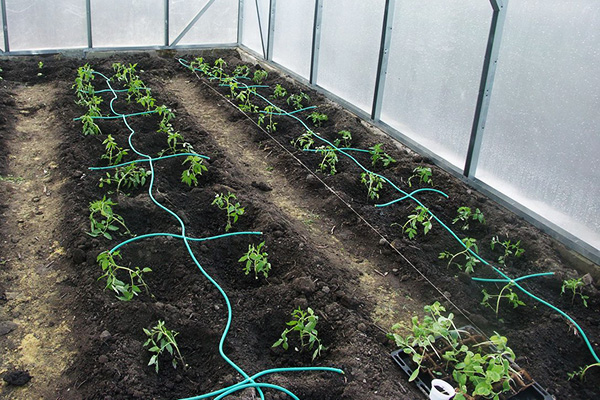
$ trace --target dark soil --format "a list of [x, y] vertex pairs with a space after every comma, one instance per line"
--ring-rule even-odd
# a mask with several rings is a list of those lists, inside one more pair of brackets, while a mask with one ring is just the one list
[[[422, 306], [438, 300], [457, 315], [458, 322], [475, 325], [489, 336], [495, 331], [507, 337], [517, 356], [516, 362], [558, 399], [592, 399], [600, 395], [600, 368], [589, 370], [585, 381], [567, 379], [567, 374], [594, 361], [589, 351], [569, 322], [546, 307], [520, 294], [527, 306], [514, 309], [502, 302], [499, 314], [481, 304], [482, 288], [496, 295], [503, 285], [473, 282], [467, 274], [437, 258], [442, 251], [458, 252], [461, 246], [435, 221], [431, 231], [410, 241], [400, 229], [416, 205], [408, 199], [386, 208], [375, 208], [360, 180], [360, 168], [341, 155], [335, 176], [317, 172], [320, 155], [296, 150], [289, 143], [305, 131], [296, 121], [276, 116], [277, 131], [269, 136], [229, 103], [229, 90], [194, 74], [180, 65], [172, 53], [123, 55], [87, 60], [95, 70], [110, 75], [112, 62], [137, 62], [140, 75], [158, 102], [174, 109], [178, 117], [172, 123], [197, 152], [211, 157], [197, 187], [181, 184], [181, 158], [155, 162], [154, 197], [182, 218], [188, 237], [207, 237], [224, 233], [225, 215], [211, 203], [216, 193], [232, 191], [246, 210], [232, 231], [261, 231], [263, 236], [237, 236], [190, 245], [202, 268], [220, 284], [229, 297], [234, 315], [223, 352], [250, 375], [271, 368], [313, 366], [341, 367], [346, 375], [324, 372], [293, 372], [263, 377], [263, 381], [283, 386], [303, 399], [413, 399], [422, 397], [388, 355], [396, 347], [384, 336], [394, 321], [409, 326], [412, 315], [422, 315]], [[117, 236], [112, 240], [89, 237], [88, 204], [111, 190], [97, 185], [104, 173], [86, 169], [90, 166], [105, 165], [102, 142], [108, 132], [124, 147], [130, 132], [119, 120], [99, 122], [103, 136], [82, 136], [80, 122], [71, 120], [84, 112], [75, 102], [71, 86], [81, 61], [45, 56], [43, 76], [38, 76], [37, 58], [0, 60], [5, 93], [0, 91], [0, 145], [14, 133], [10, 118], [19, 112], [3, 94], [52, 81], [58, 93], [49, 106], [60, 123], [55, 128], [60, 137], [58, 174], [66, 181], [62, 191], [61, 228], [53, 234], [67, 252], [60, 268], [66, 277], [48, 289], [64, 291], [63, 306], [73, 317], [71, 332], [76, 354], [64, 374], [71, 383], [60, 388], [60, 399], [176, 399], [199, 395], [237, 383], [243, 378], [219, 356], [218, 345], [228, 317], [223, 297], [194, 264], [181, 239], [162, 237], [138, 241], [121, 248], [124, 265], [153, 268], [146, 279], [151, 295], [142, 294], [129, 302], [121, 302], [104, 287], [96, 256], [127, 238]], [[266, 85], [282, 84], [290, 92], [306, 91], [316, 107], [330, 118], [316, 131], [331, 141], [342, 128], [352, 133], [352, 147], [366, 149], [378, 143], [397, 161], [388, 168], [374, 167], [405, 191], [426, 186], [405, 184], [416, 166], [432, 167], [435, 188], [448, 194], [447, 199], [431, 191], [415, 196], [460, 235], [476, 238], [482, 258], [495, 261], [502, 254], [488, 245], [494, 235], [520, 242], [526, 253], [510, 260], [501, 268], [510, 278], [550, 271], [556, 275], [522, 281], [524, 288], [569, 313], [586, 332], [596, 352], [600, 352], [598, 280], [584, 288], [589, 307], [560, 293], [563, 279], [582, 275], [565, 255], [569, 252], [553, 239], [421, 157], [381, 134], [374, 128], [312, 90], [270, 70]], [[181, 233], [177, 220], [149, 200], [147, 186], [122, 194], [109, 194], [134, 235], [158, 232]], [[295, 340], [287, 352], [270, 346], [278, 339], [295, 307], [311, 307], [319, 316], [318, 333], [327, 350], [313, 362], [309, 351], [294, 351]], [[177, 340], [188, 367], [173, 369], [167, 356], [162, 358], [158, 375], [147, 365], [151, 355], [141, 346], [146, 339], [142, 329], [154, 326], [159, 319], [178, 333]], [[167, 146], [165, 135], [156, 133], [159, 119], [155, 115], [128, 119], [136, 133], [131, 141], [139, 152], [155, 155]], [[238, 260], [251, 243], [257, 244], [264, 239], [273, 269], [267, 279], [243, 274]], [[460, 205], [483, 210], [487, 224], [472, 223], [466, 232], [451, 223]], [[204, 54], [211, 64], [219, 55], [227, 59], [229, 72], [241, 62], [236, 51]], [[385, 184], [377, 204], [400, 197]], [[474, 276], [497, 277], [490, 268], [477, 264]], [[140, 107], [117, 100], [115, 110], [140, 111]], [[368, 154], [352, 153], [368, 169], [371, 164]], [[10, 307], [10, 300], [1, 300], [7, 282], [0, 282], [0, 307]], [[278, 391], [266, 390], [266, 399], [288, 398]], [[227, 398], [255, 399], [249, 390]], [[9, 154], [0, 153], [0, 174]], [[283, 108], [290, 109], [283, 99], [274, 101]], [[10, 199], [10, 190], [0, 188], [6, 199]], [[103, 89], [102, 80], [95, 79], [96, 89]], [[104, 94], [103, 112], [111, 96]], [[261, 88], [259, 92], [269, 97], [271, 91]], [[309, 112], [298, 113], [305, 121]], [[9, 227], [0, 225], [4, 236]]]

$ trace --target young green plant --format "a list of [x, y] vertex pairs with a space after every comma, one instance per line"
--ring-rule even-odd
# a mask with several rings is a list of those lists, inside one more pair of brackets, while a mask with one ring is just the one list
[[237, 262], [246, 263], [243, 270], [247, 276], [253, 270], [256, 279], [258, 279], [258, 275], [262, 273], [266, 279], [271, 269], [271, 265], [268, 261], [268, 253], [263, 250], [265, 243], [263, 240], [256, 248], [253, 244], [249, 244], [248, 250]]
[[268, 76], [268, 72], [264, 70], [256, 70], [254, 74], [252, 79], [256, 84], [260, 85], [262, 84], [264, 80], [266, 80]]
[[89, 209], [90, 213], [89, 217], [90, 221], [90, 230], [87, 234], [93, 237], [103, 236], [111, 241], [112, 237], [111, 232], [115, 232], [122, 228], [125, 230], [125, 234], [131, 234], [125, 223], [123, 218], [112, 210], [112, 206], [118, 205], [110, 199], [104, 196], [101, 200], [92, 201], [89, 205]]
[[306, 94], [302, 92], [299, 93], [290, 95], [287, 100], [287, 104], [292, 106], [297, 110], [299, 110], [305, 107], [303, 103], [304, 101], [308, 102], [310, 101], [310, 97]]
[[[409, 239], [414, 239], [418, 232], [418, 225], [420, 224], [423, 228], [423, 234], [425, 235], [431, 230], [432, 226], [432, 222], [433, 216], [429, 213], [428, 209], [422, 206], [416, 206], [412, 214], [408, 216], [408, 220], [402, 227], [404, 233], [407, 233]], [[395, 223], [391, 225], [400, 225]]]
[[490, 246], [493, 251], [496, 245], [500, 245], [501, 250], [505, 251], [503, 255], [499, 256], [498, 261], [501, 264], [505, 265], [508, 259], [514, 257], [518, 258], [522, 256], [525, 251], [524, 249], [520, 247], [521, 242], [520, 240], [513, 244], [508, 238], [502, 242], [497, 235], [492, 238]]
[[105, 146], [105, 153], [100, 158], [108, 160], [109, 165], [115, 165], [121, 163], [123, 157], [128, 154], [128, 150], [118, 146], [112, 135], [109, 134], [106, 139], [102, 142]]
[[159, 371], [159, 357], [166, 352], [172, 357], [171, 362], [174, 369], [176, 369], [178, 364], [186, 365], [175, 338], [180, 333], [167, 329], [164, 321], [159, 320], [155, 326], [149, 329], [143, 328], [143, 330], [147, 337], [146, 341], [143, 345], [143, 347], [148, 347], [149, 352], [153, 353], [148, 364], [148, 367], [154, 365], [157, 374]]
[[329, 169], [329, 174], [334, 176], [337, 171], [336, 166], [339, 159], [337, 154], [334, 148], [330, 146], [322, 146], [316, 149], [317, 153], [320, 153], [323, 157], [322, 161], [319, 164], [319, 169], [325, 174]]
[[470, 221], [476, 221], [482, 224], [485, 224], [485, 219], [483, 214], [478, 207], [473, 212], [470, 207], [462, 206], [457, 209], [457, 217], [453, 219], [452, 223], [455, 224], [460, 222], [462, 230], [468, 230]]
[[372, 200], [379, 199], [379, 191], [383, 186], [384, 180], [379, 176], [371, 172], [368, 173], [364, 171], [361, 175], [361, 182], [367, 187], [368, 191], [368, 197]]
[[[486, 290], [482, 290], [483, 296], [481, 303], [483, 305], [489, 307], [495, 311], [497, 316], [499, 312], [500, 302], [503, 298], [507, 300], [514, 308], [521, 306], [527, 306], [524, 302], [520, 300], [517, 294], [512, 289], [514, 283], [510, 282], [503, 287], [498, 295], [493, 295], [489, 294]], [[494, 298], [496, 302], [495, 307], [489, 302], [494, 300]]]
[[427, 184], [433, 186], [432, 176], [432, 172], [431, 168], [418, 166], [413, 170], [413, 174], [409, 177], [408, 182], [408, 186], [412, 188], [412, 179], [419, 178], [419, 182], [423, 184]]
[[[438, 259], [449, 259], [448, 263], [448, 267], [453, 264], [457, 266], [459, 269], [464, 270], [468, 274], [474, 272], [474, 268], [480, 261], [475, 255], [474, 253], [478, 253], [478, 248], [476, 243], [476, 239], [472, 238], [463, 238], [462, 241], [464, 245], [464, 249], [459, 252], [454, 254], [448, 251], [443, 252], [439, 254]], [[457, 257], [462, 256], [460, 255], [464, 256], [464, 264], [457, 261], [455, 261]]]
[[588, 306], [587, 301], [589, 298], [589, 296], [583, 294], [583, 288], [585, 285], [582, 278], [571, 278], [573, 279], [564, 280], [561, 289], [561, 295], [565, 293], [568, 290], [572, 292], [572, 304], [574, 301], [576, 296], [579, 296], [583, 303], [586, 308]]
[[131, 189], [137, 188], [143, 186], [150, 175], [151, 171], [138, 166], [138, 165], [134, 163], [117, 168], [112, 176], [109, 172], [106, 173], [106, 177], [100, 179], [99, 187], [103, 187], [105, 184], [109, 185], [116, 184], [116, 192], [120, 192], [122, 188]]
[[216, 205], [220, 209], [226, 211], [227, 215], [227, 223], [225, 227], [225, 231], [227, 232], [231, 229], [233, 224], [237, 222], [239, 217], [244, 214], [244, 209], [237, 200], [236, 195], [229, 192], [226, 194], [221, 193], [215, 195], [215, 199], [213, 200], [212, 205]]
[[383, 151], [383, 144], [379, 143], [370, 148], [370, 153], [373, 167], [378, 163], [376, 162], [381, 162], [385, 168], [391, 164], [397, 162], [392, 157]]
[[185, 160], [183, 161], [183, 165], [189, 163], [189, 167], [182, 172], [181, 181], [189, 186], [198, 186], [198, 176], [207, 171], [207, 167], [203, 164], [203, 160], [197, 156], [187, 156]]
[[[140, 269], [139, 267], [131, 268], [117, 264], [117, 260], [122, 258], [119, 251], [112, 252], [104, 251], [98, 255], [97, 260], [103, 271], [103, 275], [98, 278], [98, 280], [106, 279], [106, 284], [105, 289], [110, 289], [114, 291], [118, 299], [124, 301], [129, 301], [142, 292], [140, 288], [144, 288], [147, 293], [149, 293], [148, 288], [143, 278], [144, 274], [153, 271], [147, 267]], [[124, 273], [130, 282], [126, 283], [118, 278], [118, 273]]]
[[324, 122], [328, 121], [328, 117], [326, 114], [320, 113], [315, 111], [310, 114], [309, 113], [308, 119], [310, 119], [313, 123], [313, 125], [317, 127], [321, 127]]
[[336, 138], [333, 142], [336, 147], [343, 147], [345, 148], [350, 146], [351, 145], [352, 137], [351, 132], [347, 130], [342, 130], [338, 132], [338, 134], [339, 138]]
[[299, 307], [292, 312], [292, 319], [286, 323], [289, 327], [284, 330], [281, 335], [281, 338], [274, 343], [271, 347], [276, 347], [281, 345], [284, 350], [289, 349], [288, 336], [290, 333], [297, 332], [300, 340], [301, 349], [308, 347], [309, 350], [315, 349], [312, 355], [312, 361], [318, 356], [327, 348], [323, 346], [318, 336], [318, 331], [315, 329], [319, 318], [310, 307], [305, 311]]

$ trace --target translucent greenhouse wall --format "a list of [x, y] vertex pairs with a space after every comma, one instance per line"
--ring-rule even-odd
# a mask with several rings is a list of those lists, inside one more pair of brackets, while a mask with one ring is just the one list
[[10, 49], [15, 51], [32, 49], [75, 48], [86, 46], [87, 42], [86, 19], [86, 2], [79, 0], [58, 0], [52, 1], [30, 0], [5, 0], [7, 29], [10, 33]]
[[61, 51], [76, 49], [91, 51], [99, 49], [140, 48], [171, 48], [177, 46], [200, 47], [226, 45], [230, 46], [237, 45], [238, 33], [238, 16], [239, 0], [0, 0], [0, 20], [4, 24], [3, 15], [6, 14], [7, 47], [5, 41], [5, 29], [0, 30], [0, 49], [9, 54], [24, 54]]
[[476, 173], [476, 177], [595, 247], [600, 249], [600, 73], [600, 14], [597, 0], [539, 0], [522, 2], [510, 2], [500, 53], [501, 64], [498, 70]]
[[600, 2], [596, 0], [464, 0], [460, 2], [405, 0], [79, 0], [0, 0], [1, 11], [0, 49], [7, 55], [80, 49], [84, 53], [96, 49], [204, 47], [237, 46], [280, 67], [338, 101], [471, 184], [497, 198], [527, 218], [534, 221], [596, 261], [600, 261], [600, 29]]

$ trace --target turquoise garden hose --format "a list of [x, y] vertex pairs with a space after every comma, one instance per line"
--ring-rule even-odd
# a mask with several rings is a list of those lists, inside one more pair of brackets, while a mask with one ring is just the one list
[[264, 400], [264, 394], [261, 388], [269, 388], [281, 391], [289, 395], [295, 400], [300, 400], [292, 392], [280, 386], [256, 382], [255, 379], [268, 374], [283, 372], [326, 371], [341, 374], [345, 373], [340, 369], [324, 367], [281, 368], [265, 370], [254, 375], [250, 376], [232, 361], [225, 353], [223, 347], [232, 323], [232, 309], [230, 301], [222, 287], [206, 272], [197, 259], [190, 246], [189, 241], [201, 241], [217, 239], [237, 235], [261, 235], [261, 232], [242, 232], [230, 233], [203, 238], [191, 238], [186, 236], [186, 226], [176, 213], [159, 203], [152, 194], [154, 183], [154, 162], [173, 157], [190, 155], [208, 159], [209, 157], [194, 153], [184, 153], [155, 158], [140, 152], [133, 146], [132, 140], [135, 132], [128, 123], [127, 118], [152, 113], [153, 111], [130, 114], [121, 114], [114, 110], [113, 104], [122, 90], [116, 90], [112, 88], [109, 78], [95, 70], [94, 73], [104, 78], [110, 91], [114, 95], [109, 104], [113, 115], [94, 118], [99, 119], [114, 119], [121, 118], [130, 132], [128, 139], [129, 146], [141, 159], [128, 162], [108, 167], [91, 167], [90, 170], [99, 170], [108, 169], [139, 162], [148, 162], [150, 169], [150, 181], [148, 193], [153, 203], [176, 219], [180, 225], [181, 231], [180, 235], [169, 233], [154, 233], [143, 235], [129, 239], [111, 248], [110, 253], [131, 242], [147, 238], [166, 236], [182, 239], [190, 256], [200, 271], [219, 292], [222, 296], [226, 304], [228, 314], [227, 321], [219, 342], [219, 355], [244, 378], [243, 382], [209, 393], [187, 399], [202, 399], [217, 396], [215, 400], [222, 399], [235, 392], [249, 388], [256, 389], [262, 400]]
[[[600, 359], [594, 350], [586, 334], [573, 318], [560, 309], [535, 295], [521, 286], [518, 282], [525, 279], [542, 276], [553, 275], [553, 272], [542, 273], [529, 275], [514, 279], [509, 277], [497, 267], [485, 260], [472, 250], [466, 246], [464, 242], [458, 237], [454, 231], [443, 222], [420, 201], [412, 195], [424, 191], [433, 191], [447, 198], [449, 197], [443, 192], [431, 188], [415, 190], [409, 193], [402, 190], [390, 180], [384, 176], [370, 171], [351, 155], [347, 152], [369, 152], [369, 150], [348, 148], [339, 148], [329, 141], [314, 132], [299, 118], [293, 114], [313, 107], [311, 107], [291, 112], [286, 112], [271, 102], [270, 100], [254, 91], [249, 91], [253, 94], [263, 100], [269, 105], [273, 107], [278, 112], [273, 112], [259, 111], [262, 113], [266, 113], [274, 115], [287, 116], [294, 119], [300, 123], [306, 131], [311, 133], [316, 138], [332, 148], [331, 149], [344, 155], [355, 163], [359, 168], [365, 172], [376, 176], [388, 183], [397, 191], [404, 196], [384, 204], [375, 205], [375, 207], [386, 207], [406, 199], [410, 199], [422, 207], [464, 248], [472, 255], [485, 265], [491, 267], [493, 271], [502, 277], [502, 279], [486, 279], [473, 277], [472, 280], [483, 282], [496, 282], [511, 283], [522, 292], [531, 298], [550, 308], [564, 317], [575, 326], [596, 362], [600, 362]], [[179, 58], [178, 62], [190, 70], [190, 66], [186, 60]], [[240, 82], [235, 82], [243, 88], [249, 87]], [[204, 72], [195, 67], [195, 71]], [[229, 86], [225, 84], [222, 86]], [[312, 149], [310, 151], [317, 151]]]

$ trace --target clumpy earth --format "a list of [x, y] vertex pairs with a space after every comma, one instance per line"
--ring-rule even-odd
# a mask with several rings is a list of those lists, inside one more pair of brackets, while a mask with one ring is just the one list
[[[376, 202], [368, 198], [358, 165], [340, 154], [335, 175], [319, 171], [322, 155], [298, 150], [290, 143], [306, 130], [297, 120], [275, 115], [276, 130], [271, 133], [256, 125], [257, 114], [245, 115], [235, 107], [240, 101], [227, 97], [229, 90], [183, 67], [174, 53], [115, 54], [86, 60], [93, 69], [110, 76], [113, 62], [133, 63], [158, 104], [165, 104], [177, 114], [171, 124], [197, 152], [210, 157], [196, 187], [181, 183], [182, 158], [154, 161], [153, 197], [181, 217], [188, 237], [199, 238], [225, 234], [226, 215], [212, 204], [215, 194], [233, 192], [245, 210], [230, 232], [252, 231], [262, 235], [239, 235], [190, 244], [197, 266], [180, 238], [163, 236], [135, 241], [120, 248], [123, 266], [153, 269], [144, 278], [149, 290], [124, 303], [106, 288], [96, 257], [131, 236], [114, 232], [111, 239], [90, 236], [89, 203], [108, 196], [134, 236], [157, 232], [181, 234], [181, 224], [148, 197], [149, 178], [143, 187], [116, 192], [114, 185], [97, 186], [107, 171], [88, 170], [93, 166], [106, 166], [103, 142], [110, 133], [121, 147], [129, 147], [130, 130], [118, 119], [100, 121], [101, 136], [84, 136], [76, 118], [84, 113], [71, 87], [83, 61], [56, 56], [0, 59], [0, 216], [0, 344], [3, 350], [0, 372], [5, 378], [21, 370], [32, 378], [22, 386], [5, 384], [0, 390], [1, 397], [20, 399], [183, 399], [223, 388], [244, 380], [219, 354], [220, 339], [228, 320], [227, 302], [202, 271], [220, 284], [231, 304], [232, 320], [222, 351], [248, 375], [272, 368], [319, 366], [343, 369], [344, 375], [323, 371], [285, 372], [262, 377], [261, 381], [285, 387], [302, 399], [414, 399], [423, 397], [388, 355], [396, 347], [385, 335], [396, 322], [408, 329], [412, 316], [423, 316], [423, 306], [438, 301], [455, 314], [458, 324], [475, 326], [489, 336], [496, 332], [507, 337], [521, 367], [556, 398], [589, 399], [599, 396], [600, 368], [590, 369], [585, 380], [568, 380], [566, 375], [594, 361], [574, 325], [548, 308], [520, 293], [524, 305], [515, 309], [503, 299], [498, 312], [481, 304], [483, 290], [497, 295], [504, 285], [472, 281], [471, 276], [498, 278], [490, 268], [478, 263], [471, 275], [437, 257], [443, 251], [460, 252], [460, 244], [435, 220], [431, 231], [410, 241], [402, 228], [417, 204], [407, 199], [385, 208], [373, 207], [402, 197], [385, 183]], [[519, 242], [525, 251], [520, 258], [510, 257], [500, 269], [510, 277], [554, 271], [554, 275], [521, 281], [524, 288], [564, 310], [583, 328], [596, 352], [600, 350], [598, 269], [516, 216], [316, 92], [270, 69], [267, 79], [257, 91], [268, 99], [277, 83], [292, 93], [307, 92], [310, 103], [329, 119], [314, 130], [332, 142], [340, 130], [351, 131], [353, 148], [368, 149], [378, 143], [397, 162], [373, 167], [368, 153], [352, 153], [355, 159], [407, 191], [429, 187], [409, 178], [417, 166], [432, 168], [434, 188], [449, 196], [427, 191], [414, 195], [461, 237], [475, 238], [481, 257], [495, 263], [503, 253], [489, 246], [493, 236]], [[292, 337], [288, 351], [274, 346], [296, 307], [311, 308], [319, 318], [317, 328], [325, 349], [316, 359]], [[167, 355], [159, 357], [159, 373], [148, 365], [151, 355], [144, 346], [145, 332], [161, 320], [173, 331], [186, 364], [173, 368]], [[130, 140], [137, 151], [154, 156], [168, 147], [165, 133], [156, 133], [160, 117], [151, 115], [127, 118], [135, 133]], [[244, 274], [239, 258], [253, 245], [265, 241], [272, 269], [268, 277]], [[227, 62], [227, 72], [244, 62], [252, 71], [260, 67], [235, 51], [213, 51], [202, 54], [211, 64], [220, 56]], [[589, 305], [560, 292], [563, 279], [582, 276], [589, 271], [583, 291]], [[452, 223], [459, 207], [480, 208], [487, 223], [471, 222], [466, 230]], [[119, 113], [140, 112], [140, 106], [118, 97], [113, 106]], [[258, 399], [256, 393], [246, 389], [227, 397], [233, 399]], [[265, 399], [289, 398], [281, 392], [265, 389]], [[102, 112], [108, 116], [111, 94], [103, 93]], [[107, 89], [103, 79], [95, 77], [96, 90]], [[310, 126], [309, 110], [296, 114]], [[277, 106], [291, 110], [284, 99], [272, 99]], [[132, 150], [123, 161], [138, 159]], [[267, 103], [254, 100], [262, 110]]]

